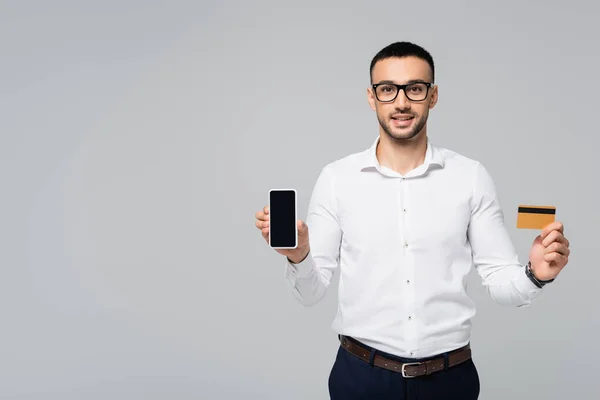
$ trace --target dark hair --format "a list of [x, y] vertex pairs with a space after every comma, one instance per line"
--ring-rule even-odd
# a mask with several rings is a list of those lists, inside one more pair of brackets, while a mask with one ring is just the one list
[[428, 63], [431, 69], [432, 77], [432, 83], [435, 79], [435, 71], [433, 59], [429, 52], [420, 46], [410, 42], [402, 41], [393, 43], [380, 50], [373, 58], [370, 65], [370, 76], [372, 80], [372, 71], [376, 63], [381, 60], [394, 57], [400, 58], [404, 57], [413, 56], [423, 59]]

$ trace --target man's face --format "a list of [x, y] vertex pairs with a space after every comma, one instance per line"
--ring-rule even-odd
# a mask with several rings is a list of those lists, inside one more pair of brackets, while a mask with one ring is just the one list
[[[412, 139], [424, 131], [430, 109], [434, 107], [437, 101], [437, 86], [430, 88], [426, 97], [422, 100], [413, 101], [406, 97], [405, 90], [400, 90], [395, 100], [388, 102], [383, 102], [378, 99], [371, 86], [368, 90], [368, 99], [372, 109], [375, 110], [381, 127], [388, 136], [397, 141], [406, 141]], [[404, 84], [415, 81], [422, 82], [432, 82], [431, 69], [426, 61], [416, 57], [408, 57], [398, 58], [394, 57], [378, 61], [375, 65], [372, 72], [372, 81], [374, 85], [383, 82], [399, 84]], [[385, 96], [392, 92], [391, 86], [380, 88], [379, 99], [386, 100]], [[416, 87], [408, 90], [409, 97], [419, 99], [420, 88]]]

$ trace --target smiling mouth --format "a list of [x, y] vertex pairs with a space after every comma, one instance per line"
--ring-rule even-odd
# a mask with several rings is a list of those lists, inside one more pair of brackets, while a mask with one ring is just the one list
[[405, 128], [410, 126], [415, 117], [413, 116], [394, 116], [396, 117], [392, 117], [392, 122], [393, 126], [400, 128]]
[[394, 120], [399, 121], [406, 121], [410, 120], [414, 118], [414, 116], [396, 116], [391, 118]]

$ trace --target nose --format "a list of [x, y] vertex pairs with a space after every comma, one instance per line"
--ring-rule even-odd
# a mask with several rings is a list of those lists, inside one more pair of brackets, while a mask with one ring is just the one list
[[400, 108], [401, 109], [406, 109], [410, 108], [411, 103], [409, 99], [407, 97], [403, 89], [402, 89], [400, 90], [399, 90], [398, 94], [394, 102], [396, 106]]

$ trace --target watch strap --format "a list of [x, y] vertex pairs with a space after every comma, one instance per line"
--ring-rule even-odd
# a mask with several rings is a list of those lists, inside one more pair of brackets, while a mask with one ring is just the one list
[[528, 262], [528, 263], [525, 268], [525, 272], [528, 278], [533, 282], [535, 286], [541, 289], [544, 286], [554, 281], [554, 279], [546, 280], [540, 280], [536, 278], [532, 270], [531, 269], [531, 262]]

